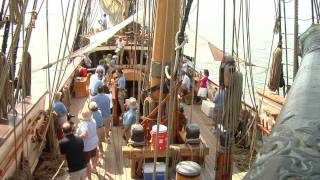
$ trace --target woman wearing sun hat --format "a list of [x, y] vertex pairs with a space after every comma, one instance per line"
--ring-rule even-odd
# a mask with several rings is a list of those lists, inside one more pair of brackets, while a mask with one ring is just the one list
[[[91, 179], [91, 169], [93, 169], [93, 171], [96, 171], [96, 167], [98, 159], [97, 150], [98, 143], [98, 139], [95, 120], [92, 117], [92, 115], [89, 109], [86, 108], [82, 110], [82, 111], [78, 117], [80, 121], [79, 126], [77, 130], [77, 134], [83, 139], [84, 143], [84, 147], [85, 159], [88, 164], [87, 169], [87, 173], [88, 179]], [[90, 163], [91, 160], [91, 165]]]
[[128, 111], [124, 113], [123, 118], [123, 126], [124, 124], [123, 136], [124, 140], [126, 140], [127, 141], [130, 137], [129, 131], [131, 127], [131, 125], [135, 123], [137, 115], [136, 109], [138, 108], [138, 104], [135, 98], [134, 97], [130, 97], [126, 104], [128, 108]]

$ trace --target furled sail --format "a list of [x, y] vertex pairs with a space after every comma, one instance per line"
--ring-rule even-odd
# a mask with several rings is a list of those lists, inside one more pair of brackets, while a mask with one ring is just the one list
[[100, 5], [104, 12], [109, 15], [109, 20], [112, 25], [117, 24], [124, 20], [124, 16], [127, 8], [126, 7], [127, 1], [117, 0], [100, 0]]

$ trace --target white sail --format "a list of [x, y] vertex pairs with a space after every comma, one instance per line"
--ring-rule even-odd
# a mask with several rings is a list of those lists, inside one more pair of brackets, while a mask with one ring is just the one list
[[126, 7], [125, 3], [127, 4], [129, 2], [125, 1], [123, 4], [122, 1], [114, 0], [100, 0], [100, 6], [103, 10], [103, 11], [109, 15], [109, 20], [111, 24], [117, 24], [124, 20], [123, 19]]

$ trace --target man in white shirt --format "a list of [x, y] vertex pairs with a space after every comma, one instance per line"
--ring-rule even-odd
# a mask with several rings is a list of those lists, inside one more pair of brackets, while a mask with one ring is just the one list
[[124, 47], [126, 43], [122, 38], [121, 35], [116, 41], [116, 45], [117, 47], [116, 52], [118, 56], [119, 58], [120, 56], [120, 60], [119, 64], [123, 64], [123, 59]]
[[187, 75], [185, 71], [181, 71], [182, 79], [182, 91], [183, 95], [185, 95], [190, 92], [190, 79], [188, 75]]
[[188, 61], [185, 57], [183, 58], [182, 71], [187, 72], [188, 72], [188, 65], [187, 61]]
[[102, 18], [98, 21], [101, 26], [102, 30], [106, 30], [107, 28], [107, 21], [106, 14], [104, 14]]
[[90, 58], [89, 57], [88, 53], [86, 53], [85, 52], [84, 57], [83, 61], [84, 59], [84, 63], [86, 67], [86, 68], [90, 68], [92, 64], [92, 62]]

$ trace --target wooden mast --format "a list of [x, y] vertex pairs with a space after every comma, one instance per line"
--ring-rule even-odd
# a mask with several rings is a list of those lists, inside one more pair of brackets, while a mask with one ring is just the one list
[[[162, 59], [164, 59], [164, 63], [169, 66], [174, 57], [174, 49], [175, 35], [178, 31], [180, 11], [179, 13], [180, 5], [180, 0], [169, 0], [167, 6], [167, 0], [158, 0], [157, 3], [155, 27], [154, 36], [152, 58], [151, 67], [150, 82], [150, 86], [153, 87], [159, 85], [161, 80], [161, 67]], [[152, 100], [159, 101], [159, 95], [160, 91], [158, 90], [151, 93]]]

